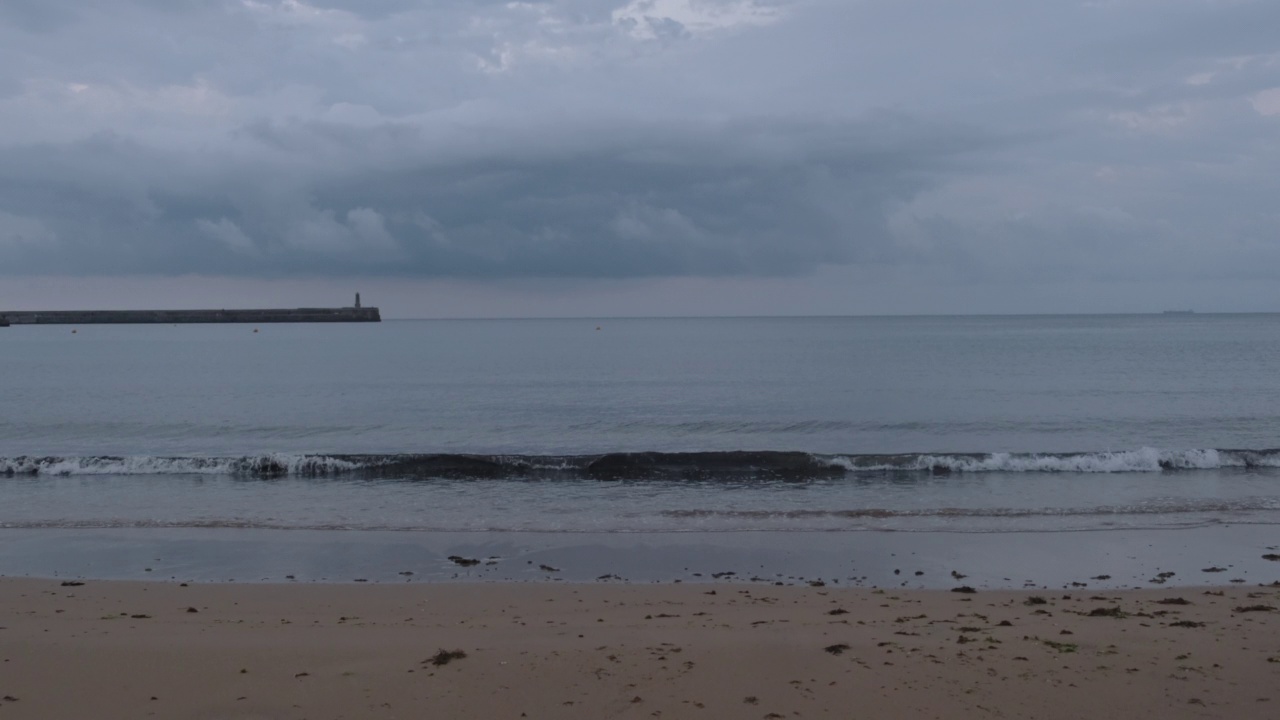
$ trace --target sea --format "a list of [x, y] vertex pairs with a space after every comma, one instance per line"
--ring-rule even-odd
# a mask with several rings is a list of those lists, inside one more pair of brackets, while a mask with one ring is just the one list
[[376, 324], [25, 326], [0, 329], [0, 527], [11, 541], [48, 529], [64, 539], [80, 532], [158, 533], [310, 533], [342, 544], [385, 536], [511, 537], [588, 535], [620, 548], [631, 538], [744, 537], [827, 543], [894, 533], [942, 534], [948, 537], [1248, 526], [1272, 533], [1280, 514], [1280, 314], [1159, 315], [470, 320], [390, 321]]

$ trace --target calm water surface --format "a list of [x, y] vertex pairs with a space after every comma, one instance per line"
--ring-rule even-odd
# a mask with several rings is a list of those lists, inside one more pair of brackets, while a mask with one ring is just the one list
[[[1263, 451], [1280, 446], [1280, 315], [1194, 315], [1184, 316], [396, 321], [373, 325], [177, 326], [20, 327], [0, 330], [0, 474], [0, 524], [12, 527], [157, 526], [569, 531], [1066, 529], [1276, 521], [1277, 456]], [[816, 465], [837, 471], [775, 477], [745, 459], [709, 474], [626, 468], [606, 478], [579, 469], [526, 471], [528, 458], [743, 450], [812, 452]], [[527, 460], [485, 477], [423, 471], [371, 476], [332, 455], [397, 456], [403, 453], [521, 455]], [[892, 467], [864, 456], [901, 455]]]

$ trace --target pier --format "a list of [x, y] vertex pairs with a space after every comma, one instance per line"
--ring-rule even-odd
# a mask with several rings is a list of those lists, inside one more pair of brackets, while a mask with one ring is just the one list
[[380, 311], [375, 307], [362, 307], [357, 293], [355, 306], [334, 308], [180, 310], [66, 310], [44, 311], [0, 311], [0, 326], [47, 325], [128, 324], [271, 323], [381, 322]]

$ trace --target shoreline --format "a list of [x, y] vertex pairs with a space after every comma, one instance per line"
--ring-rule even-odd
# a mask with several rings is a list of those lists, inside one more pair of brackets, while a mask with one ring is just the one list
[[[0, 713], [3, 717], [396, 718], [425, 716], [492, 718], [710, 718], [877, 717], [1274, 717], [1280, 677], [1280, 588], [1231, 587], [1108, 591], [949, 591], [724, 584], [418, 583], [406, 585], [272, 584], [70, 581], [1, 578]], [[442, 650], [451, 655], [442, 665], [431, 662]]]
[[1273, 525], [1219, 525], [1175, 529], [989, 533], [901, 532], [575, 533], [344, 531], [220, 529], [0, 529], [0, 576], [70, 579], [259, 583], [372, 584], [486, 582], [610, 583], [703, 583], [733, 580], [761, 585], [822, 583], [830, 586], [946, 590], [964, 583], [980, 589], [1198, 587], [1224, 585], [1267, 585], [1280, 580], [1280, 539]]

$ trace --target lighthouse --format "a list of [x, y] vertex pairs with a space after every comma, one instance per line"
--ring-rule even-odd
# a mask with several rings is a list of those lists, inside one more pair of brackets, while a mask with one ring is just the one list
[[361, 303], [360, 294], [357, 292], [355, 295], [355, 302], [354, 307], [358, 309], [361, 308]]

